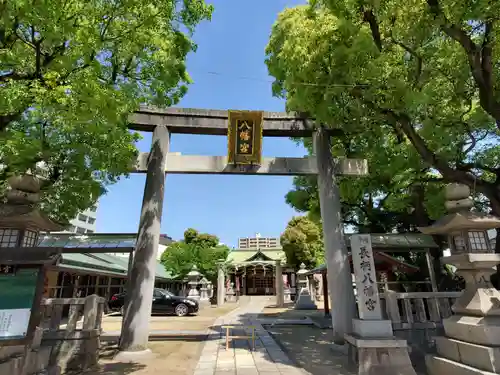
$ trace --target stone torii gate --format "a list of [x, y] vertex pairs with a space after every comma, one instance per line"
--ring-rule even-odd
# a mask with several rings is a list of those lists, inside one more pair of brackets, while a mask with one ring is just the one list
[[187, 134], [228, 135], [228, 111], [174, 108], [162, 109], [143, 107], [129, 118], [131, 130], [153, 132], [151, 152], [139, 154], [137, 165], [133, 173], [147, 173], [138, 234], [131, 268], [128, 289], [128, 300], [123, 320], [120, 347], [122, 354], [147, 350], [149, 323], [152, 301], [156, 263], [156, 256], [161, 224], [165, 179], [165, 174], [226, 174], [269, 175], [317, 175], [320, 195], [320, 204], [323, 228], [329, 288], [332, 296], [332, 321], [337, 342], [344, 342], [344, 333], [351, 333], [352, 320], [355, 316], [355, 302], [347, 251], [343, 239], [343, 229], [338, 188], [335, 175], [352, 175], [359, 176], [367, 174], [367, 162], [363, 159], [344, 159], [334, 160], [331, 155], [329, 138], [336, 135], [339, 131], [314, 126], [314, 121], [292, 113], [263, 112], [262, 135], [272, 137], [314, 137], [315, 156], [300, 158], [263, 158], [260, 165], [243, 166], [228, 164], [227, 156], [201, 156], [169, 154], [170, 135], [176, 133]]

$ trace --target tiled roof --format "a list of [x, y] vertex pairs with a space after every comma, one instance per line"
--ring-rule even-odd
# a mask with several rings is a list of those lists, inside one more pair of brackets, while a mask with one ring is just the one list
[[[126, 276], [128, 267], [128, 258], [109, 254], [96, 254], [74, 253], [63, 253], [60, 265], [69, 268], [98, 272], [104, 272], [114, 274], [117, 276]], [[156, 269], [156, 278], [169, 280], [173, 278], [171, 274], [167, 272], [162, 264], [158, 262]]]
[[265, 248], [261, 249], [234, 249], [228, 254], [227, 261], [233, 263], [240, 263], [249, 261], [261, 254], [263, 259], [267, 258], [272, 261], [280, 260], [285, 263], [286, 259], [286, 256], [284, 252], [281, 248]]
[[[42, 236], [38, 246], [43, 247], [57, 247], [65, 249], [82, 249], [83, 253], [68, 253], [63, 251], [62, 255], [61, 266], [68, 268], [97, 272], [104, 272], [114, 274], [118, 276], [126, 276], [128, 268], [128, 257], [117, 256], [111, 254], [91, 251], [97, 249], [103, 249], [112, 253], [120, 252], [120, 249], [130, 249], [135, 246], [137, 234], [133, 233], [118, 233], [114, 234], [104, 233], [97, 233], [81, 235], [77, 235], [73, 233], [53, 233]], [[156, 269], [156, 278], [163, 279], [173, 279], [172, 275], [165, 270], [163, 265], [158, 262]], [[171, 238], [165, 235], [161, 235], [160, 240], [160, 244], [167, 244], [172, 242]]]

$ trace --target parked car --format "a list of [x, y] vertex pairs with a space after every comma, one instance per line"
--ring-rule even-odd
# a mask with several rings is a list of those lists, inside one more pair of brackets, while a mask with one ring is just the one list
[[[197, 313], [199, 309], [199, 305], [197, 301], [192, 299], [176, 296], [169, 292], [163, 289], [155, 288], [153, 292], [152, 314], [174, 314], [178, 316], [185, 316], [191, 314]], [[123, 316], [124, 312], [124, 307], [126, 292], [113, 295], [108, 303], [109, 309], [112, 311], [119, 311]]]

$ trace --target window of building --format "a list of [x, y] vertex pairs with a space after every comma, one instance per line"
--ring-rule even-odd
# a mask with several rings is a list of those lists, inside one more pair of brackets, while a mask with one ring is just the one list
[[15, 229], [0, 229], [0, 247], [16, 247], [17, 245], [18, 238], [19, 234], [19, 230]]
[[89, 211], [94, 212], [96, 212], [97, 208], [94, 204], [93, 207], [92, 205], [89, 209]]
[[87, 229], [87, 233], [94, 233], [94, 231], [89, 229]]
[[86, 229], [80, 227], [76, 227], [76, 233], [80, 234], [84, 234], [86, 233]]
[[87, 222], [88, 217], [86, 215], [80, 214], [78, 216], [78, 220], [83, 222]]
[[90, 224], [94, 224], [95, 222], [95, 218], [89, 217], [88, 220], [89, 225]]

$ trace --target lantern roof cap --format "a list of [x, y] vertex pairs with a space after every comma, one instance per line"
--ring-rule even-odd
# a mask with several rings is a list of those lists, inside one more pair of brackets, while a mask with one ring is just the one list
[[486, 213], [471, 211], [466, 211], [462, 212], [455, 212], [447, 215], [434, 222], [431, 226], [417, 228], [423, 233], [429, 235], [440, 234], [449, 234], [457, 231], [470, 230], [486, 230], [500, 228], [500, 218]]

